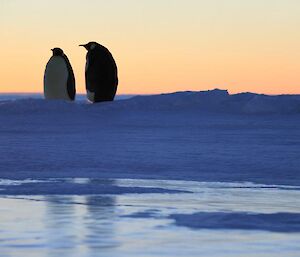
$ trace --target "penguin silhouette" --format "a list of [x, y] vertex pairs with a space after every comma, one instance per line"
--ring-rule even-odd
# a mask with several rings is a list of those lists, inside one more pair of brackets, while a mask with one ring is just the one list
[[113, 101], [117, 90], [118, 83], [117, 66], [113, 57], [109, 50], [105, 47], [95, 42], [90, 42], [79, 46], [86, 47], [87, 52], [86, 59], [85, 78], [86, 82], [87, 97], [89, 101], [94, 102]]
[[58, 48], [54, 48], [50, 50], [52, 50], [53, 54], [46, 66], [44, 77], [44, 95], [46, 99], [57, 99], [74, 100], [76, 92], [75, 85], [75, 79], [72, 67], [67, 57], [64, 53], [62, 49]]

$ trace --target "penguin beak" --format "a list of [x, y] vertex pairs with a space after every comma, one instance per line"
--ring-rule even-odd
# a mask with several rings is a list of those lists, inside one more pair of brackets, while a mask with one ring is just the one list
[[81, 44], [78, 46], [80, 46], [84, 47], [87, 51], [88, 49], [87, 48], [87, 44]]

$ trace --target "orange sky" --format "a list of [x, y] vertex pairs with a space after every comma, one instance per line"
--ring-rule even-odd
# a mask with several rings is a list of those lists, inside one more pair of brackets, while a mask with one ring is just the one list
[[0, 92], [43, 92], [43, 75], [46, 64], [51, 55], [50, 48], [61, 47], [69, 57], [75, 73], [77, 85], [77, 92], [85, 92], [84, 80], [85, 50], [77, 45], [91, 41], [97, 41], [110, 49], [118, 64], [120, 81], [118, 94], [172, 92], [182, 90], [203, 90], [217, 88], [227, 89], [232, 93], [247, 91], [272, 94], [287, 93], [300, 93], [300, 0], [254, 0], [248, 1], [232, 0], [103, 0], [0, 0], [0, 29], [1, 33], [0, 62]]

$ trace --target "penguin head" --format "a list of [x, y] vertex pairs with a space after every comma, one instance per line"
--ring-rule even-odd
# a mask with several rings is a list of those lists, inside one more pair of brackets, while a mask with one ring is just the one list
[[53, 56], [63, 56], [64, 54], [63, 50], [60, 48], [55, 48], [51, 49], [53, 53]]
[[87, 51], [93, 50], [97, 45], [100, 45], [96, 42], [90, 42], [86, 44], [82, 44], [78, 46], [82, 46], [85, 47]]

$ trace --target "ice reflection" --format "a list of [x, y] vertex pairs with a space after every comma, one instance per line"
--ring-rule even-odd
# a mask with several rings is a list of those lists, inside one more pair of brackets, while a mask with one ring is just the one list
[[116, 247], [119, 243], [115, 240], [114, 221], [116, 217], [115, 196], [90, 196], [45, 196], [43, 199], [46, 205], [47, 214], [45, 216], [45, 225], [47, 233], [48, 245], [58, 249], [67, 249], [68, 253], [74, 255], [76, 251], [87, 252], [90, 250], [108, 248]]
[[80, 234], [77, 229], [74, 225], [74, 223], [80, 214], [80, 209], [76, 209], [76, 205], [71, 203], [75, 201], [73, 196], [62, 196], [52, 195], [50, 196], [45, 196], [43, 200], [46, 206], [46, 215], [44, 216], [44, 220], [47, 243], [51, 248], [60, 249], [64, 248], [65, 249], [69, 248], [70, 254], [75, 253], [73, 252], [77, 249], [69, 246], [76, 246], [79, 241]]
[[116, 211], [115, 204], [116, 200], [114, 196], [85, 196], [86, 207], [86, 211], [84, 224], [86, 232], [84, 243], [86, 243], [89, 248], [106, 248], [115, 247], [119, 244], [115, 239], [114, 223], [116, 218]]
[[[50, 181], [51, 185], [63, 186], [71, 184], [74, 191], [84, 186], [89, 187], [138, 187], [173, 189], [188, 189], [192, 193], [120, 193], [112, 195], [106, 194], [80, 195], [0, 196], [0, 256], [17, 257], [21, 256], [40, 257], [124, 256], [134, 257], [139, 256], [245, 256], [259, 255], [264, 256], [297, 256], [300, 250], [299, 230], [292, 230], [296, 233], [285, 233], [286, 222], [298, 220], [300, 211], [299, 206], [300, 190], [296, 188], [239, 183], [213, 183], [181, 181], [129, 180], [79, 179], [59, 179]], [[258, 227], [251, 230], [248, 226], [249, 222], [255, 222]], [[238, 226], [236, 230], [230, 229], [239, 222], [244, 226]], [[205, 219], [210, 226], [202, 226]], [[249, 212], [260, 213], [254, 217]], [[278, 215], [277, 212], [285, 212], [285, 215]], [[273, 227], [279, 225], [279, 230]], [[228, 223], [228, 212], [230, 219]]]

